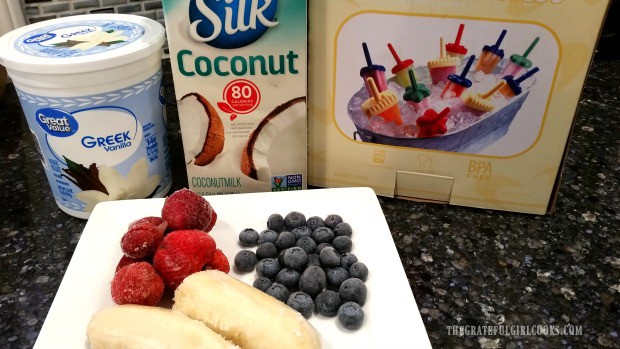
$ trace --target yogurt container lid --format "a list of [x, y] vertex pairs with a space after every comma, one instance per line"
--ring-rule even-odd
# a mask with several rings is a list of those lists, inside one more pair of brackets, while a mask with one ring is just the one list
[[111, 68], [140, 60], [161, 49], [165, 41], [165, 30], [161, 24], [148, 18], [135, 15], [113, 14], [88, 14], [54, 19], [25, 26], [14, 30], [0, 37], [0, 64], [11, 70], [33, 73], [60, 74], [81, 73]]

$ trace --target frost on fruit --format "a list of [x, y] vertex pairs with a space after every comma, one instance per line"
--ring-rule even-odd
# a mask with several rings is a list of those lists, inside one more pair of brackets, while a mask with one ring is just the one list
[[87, 190], [77, 193], [75, 196], [86, 204], [85, 211], [92, 211], [95, 205], [101, 202], [105, 201], [129, 199], [139, 199], [148, 197], [155, 191], [161, 180], [161, 175], [148, 176], [148, 165], [145, 157], [142, 157], [132, 166], [126, 178], [113, 168], [104, 165], [98, 168], [98, 177], [100, 181], [105, 187], [108, 194], [98, 190]]

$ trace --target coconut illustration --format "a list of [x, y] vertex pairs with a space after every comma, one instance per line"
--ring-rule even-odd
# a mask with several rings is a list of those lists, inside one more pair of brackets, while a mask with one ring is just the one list
[[183, 132], [182, 139], [186, 162], [192, 160], [196, 166], [205, 166], [212, 162], [218, 154], [222, 152], [224, 145], [225, 137], [224, 126], [216, 110], [207, 99], [197, 93], [189, 93], [182, 97], [178, 104], [179, 115], [181, 116], [180, 121]]
[[306, 148], [307, 138], [299, 135], [306, 135], [306, 118], [307, 110], [305, 97], [297, 97], [278, 106], [269, 113], [256, 127], [248, 139], [241, 155], [241, 171], [246, 175], [258, 181], [270, 181], [272, 174], [279, 175], [290, 174], [293, 169], [303, 168], [306, 161]]

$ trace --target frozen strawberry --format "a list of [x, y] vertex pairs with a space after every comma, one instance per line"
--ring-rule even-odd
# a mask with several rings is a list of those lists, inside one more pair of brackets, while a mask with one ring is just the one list
[[113, 301], [117, 304], [135, 304], [151, 306], [157, 304], [161, 298], [164, 290], [164, 283], [151, 264], [147, 262], [137, 262], [122, 267], [115, 275], [111, 283], [111, 294]]
[[188, 189], [181, 189], [176, 191], [166, 198], [162, 210], [162, 218], [169, 223], [168, 231], [191, 229], [203, 230], [208, 232], [215, 222], [212, 222], [213, 215], [212, 213], [213, 209], [206, 199]]
[[213, 209], [212, 208], [211, 213], [210, 223], [209, 226], [203, 231], [209, 232], [211, 231], [217, 220], [217, 214], [215, 210]]
[[185, 277], [201, 270], [213, 257], [216, 247], [215, 241], [211, 236], [200, 230], [179, 230], [172, 232], [165, 236], [156, 251], [153, 260], [153, 265], [162, 278], [169, 289], [175, 290]]
[[119, 261], [115, 270], [115, 273], [125, 266], [135, 263], [140, 262], [148, 262], [148, 260], [142, 259], [134, 259], [123, 255]]
[[121, 248], [125, 256], [135, 259], [140, 259], [152, 255], [163, 238], [163, 231], [154, 226], [147, 224], [138, 224], [140, 225], [135, 225], [124, 234], [121, 240]]
[[229, 261], [225, 255], [220, 249], [216, 249], [211, 260], [205, 267], [205, 269], [215, 269], [221, 271], [225, 273], [229, 273], [230, 269], [230, 265]]
[[144, 225], [149, 225], [155, 227], [161, 231], [162, 231], [162, 235], [166, 230], [168, 223], [163, 218], [154, 216], [147, 216], [130, 223], [128, 230], [130, 230], [135, 227], [137, 226]]

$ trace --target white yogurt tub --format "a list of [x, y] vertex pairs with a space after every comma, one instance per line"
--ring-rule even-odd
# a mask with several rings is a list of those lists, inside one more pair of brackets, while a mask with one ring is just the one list
[[133, 15], [107, 14], [66, 17], [38, 23], [19, 28], [0, 37], [0, 64], [4, 65], [13, 81], [31, 132], [37, 145], [48, 180], [57, 203], [64, 212], [79, 218], [87, 218], [96, 204], [102, 201], [165, 196], [171, 187], [172, 181], [166, 128], [164, 119], [161, 63], [162, 47], [165, 40], [164, 28], [156, 21]]

